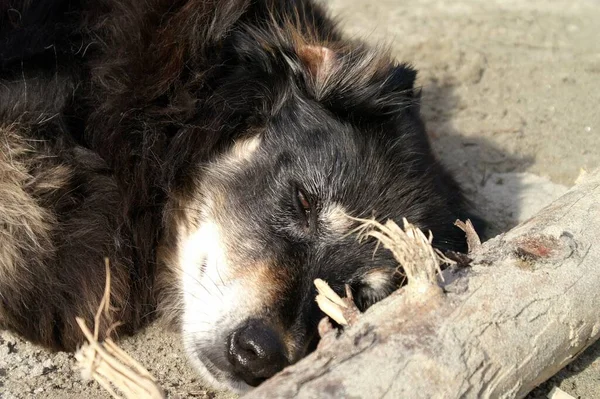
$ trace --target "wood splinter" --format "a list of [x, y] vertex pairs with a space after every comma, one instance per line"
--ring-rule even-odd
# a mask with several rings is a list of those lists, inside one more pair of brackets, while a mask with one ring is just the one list
[[470, 254], [474, 251], [481, 247], [482, 244], [480, 238], [475, 229], [470, 219], [465, 222], [457, 219], [454, 224], [456, 226], [462, 230], [466, 235], [467, 242], [468, 248], [468, 253]]
[[321, 279], [316, 279], [314, 282], [318, 292], [316, 299], [318, 305], [322, 311], [338, 324], [342, 326], [347, 326], [352, 325], [359, 316], [360, 312], [354, 303], [350, 287], [346, 284], [346, 298], [342, 298], [336, 293], [330, 287], [326, 282]]

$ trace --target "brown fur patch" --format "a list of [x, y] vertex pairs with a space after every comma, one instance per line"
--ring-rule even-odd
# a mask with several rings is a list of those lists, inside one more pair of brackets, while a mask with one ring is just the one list
[[329, 74], [336, 61], [335, 58], [335, 54], [332, 50], [325, 47], [310, 45], [305, 45], [297, 49], [300, 58], [305, 64], [308, 69], [313, 76], [321, 78], [321, 79]]
[[260, 297], [266, 307], [276, 303], [286, 289], [290, 279], [287, 269], [282, 267], [278, 267], [268, 260], [253, 262], [235, 262], [232, 266], [232, 279], [243, 281], [245, 286], [248, 287], [248, 295], [252, 297]]

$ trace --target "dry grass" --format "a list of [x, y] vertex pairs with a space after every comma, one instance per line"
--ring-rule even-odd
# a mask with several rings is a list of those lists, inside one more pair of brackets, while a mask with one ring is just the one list
[[353, 231], [358, 233], [359, 243], [370, 237], [377, 239], [379, 243], [392, 252], [395, 259], [406, 275], [408, 280], [408, 284], [432, 284], [437, 285], [437, 276], [441, 276], [440, 261], [446, 262], [450, 261], [433, 248], [431, 244], [433, 239], [431, 231], [427, 237], [420, 229], [403, 218], [403, 228], [399, 227], [393, 220], [389, 220], [382, 224], [373, 219], [353, 219], [362, 224]]
[[[106, 263], [106, 280], [105, 291], [100, 305], [95, 316], [94, 333], [91, 332], [82, 318], [77, 318], [77, 322], [88, 341], [75, 355], [84, 378], [95, 380], [115, 398], [140, 398], [163, 399], [165, 395], [152, 376], [145, 368], [120, 348], [109, 337], [102, 342], [98, 342], [100, 319], [103, 312], [107, 315], [110, 305], [110, 270], [107, 258]], [[105, 335], [110, 336], [110, 331], [117, 326], [112, 326]]]
[[[358, 235], [359, 243], [370, 237], [375, 238], [385, 248], [391, 251], [400, 268], [404, 271], [408, 281], [406, 287], [406, 292], [413, 298], [425, 293], [434, 294], [442, 293], [438, 282], [438, 277], [442, 279], [440, 263], [453, 264], [454, 262], [432, 247], [433, 237], [431, 233], [427, 236], [416, 226], [403, 219], [403, 228], [399, 227], [393, 220], [388, 220], [384, 225], [373, 219], [362, 219], [348, 217], [360, 225], [350, 233]], [[359, 312], [353, 302], [350, 289], [346, 285], [346, 298], [342, 298], [338, 295], [321, 279], [317, 279], [314, 283], [318, 291], [316, 300], [321, 310], [337, 323], [343, 326], [351, 325], [358, 316]], [[467, 225], [473, 226], [467, 220]]]

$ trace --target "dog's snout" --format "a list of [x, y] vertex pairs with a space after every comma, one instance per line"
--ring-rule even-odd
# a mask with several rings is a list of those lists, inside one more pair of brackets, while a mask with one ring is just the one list
[[236, 375], [241, 378], [248, 384], [252, 386], [256, 386], [282, 369], [288, 364], [285, 354], [285, 350], [279, 334], [274, 329], [264, 322], [252, 320], [236, 330], [229, 336], [228, 343], [228, 351], [227, 355], [230, 362]]

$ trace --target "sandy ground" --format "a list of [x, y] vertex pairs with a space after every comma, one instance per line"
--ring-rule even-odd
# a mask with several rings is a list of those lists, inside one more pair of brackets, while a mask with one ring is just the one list
[[[423, 112], [436, 150], [451, 169], [457, 171], [469, 194], [494, 223], [494, 231], [501, 231], [530, 216], [572, 185], [582, 167], [590, 169], [600, 165], [600, 40], [598, 24], [600, 20], [600, 2], [589, 0], [537, 0], [473, 1], [332, 0], [327, 2], [333, 13], [340, 16], [345, 29], [350, 35], [365, 36], [374, 43], [385, 39], [400, 60], [412, 63], [420, 72], [419, 83], [423, 88]], [[78, 371], [73, 371], [73, 356], [64, 353], [50, 354], [5, 332], [0, 332], [0, 398], [108, 398], [95, 384], [81, 381]], [[230, 395], [208, 391], [187, 365], [176, 337], [153, 328], [122, 342], [123, 347], [149, 368], [172, 397], [224, 398]], [[570, 365], [531, 394], [529, 398], [543, 398], [554, 385], [579, 398], [600, 398], [600, 344], [596, 344]]]

